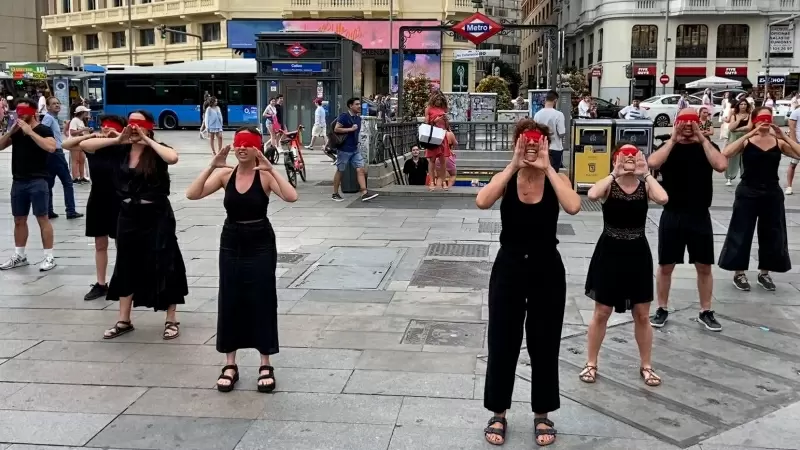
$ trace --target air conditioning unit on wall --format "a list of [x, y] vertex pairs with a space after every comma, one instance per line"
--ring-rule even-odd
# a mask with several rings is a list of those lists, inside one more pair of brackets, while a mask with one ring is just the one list
[[70, 55], [67, 62], [67, 66], [74, 70], [82, 70], [84, 66], [84, 56], [80, 55]]

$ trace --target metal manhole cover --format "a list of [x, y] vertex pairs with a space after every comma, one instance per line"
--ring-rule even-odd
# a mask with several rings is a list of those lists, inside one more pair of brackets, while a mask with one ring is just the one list
[[[478, 231], [482, 233], [500, 233], [502, 229], [501, 222], [495, 221], [483, 221], [478, 223]], [[572, 236], [576, 234], [572, 225], [563, 223], [557, 223], [557, 235], [567, 235]]]
[[581, 197], [581, 211], [602, 212], [602, 202], [595, 202], [590, 200], [586, 197]]
[[277, 263], [295, 264], [304, 259], [308, 254], [292, 253], [278, 253]]
[[435, 243], [429, 245], [427, 251], [426, 256], [432, 257], [442, 257], [446, 256], [451, 257], [461, 257], [484, 258], [489, 256], [489, 245], [481, 244], [457, 244]]
[[401, 342], [405, 344], [447, 346], [455, 346], [475, 348], [483, 348], [484, 338], [486, 330], [486, 325], [479, 323], [470, 323], [412, 320]]
[[486, 261], [475, 261], [469, 260], [463, 261], [423, 260], [410, 281], [410, 286], [457, 287], [479, 289], [487, 289], [493, 263]]

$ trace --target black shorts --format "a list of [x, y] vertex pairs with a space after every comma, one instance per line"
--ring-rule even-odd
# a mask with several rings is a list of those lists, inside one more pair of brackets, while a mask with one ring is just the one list
[[665, 209], [662, 213], [660, 220], [658, 234], [658, 265], [684, 264], [684, 253], [688, 250], [690, 264], [714, 264], [714, 249], [713, 230], [709, 211], [693, 212], [685, 212], [671, 211]]

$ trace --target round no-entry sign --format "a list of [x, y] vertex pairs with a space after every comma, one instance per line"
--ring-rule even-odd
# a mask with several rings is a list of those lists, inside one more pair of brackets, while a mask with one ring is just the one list
[[661, 75], [659, 80], [662, 85], [665, 85], [669, 83], [670, 79], [670, 77], [666, 74], [662, 74], [664, 75]]

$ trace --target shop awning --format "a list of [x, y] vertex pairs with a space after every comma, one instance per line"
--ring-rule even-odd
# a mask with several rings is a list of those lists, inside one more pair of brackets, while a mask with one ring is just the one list
[[686, 87], [692, 89], [702, 89], [709, 88], [713, 89], [740, 88], [743, 82], [729, 78], [725, 78], [714, 76], [710, 77], [704, 78], [687, 83]]

